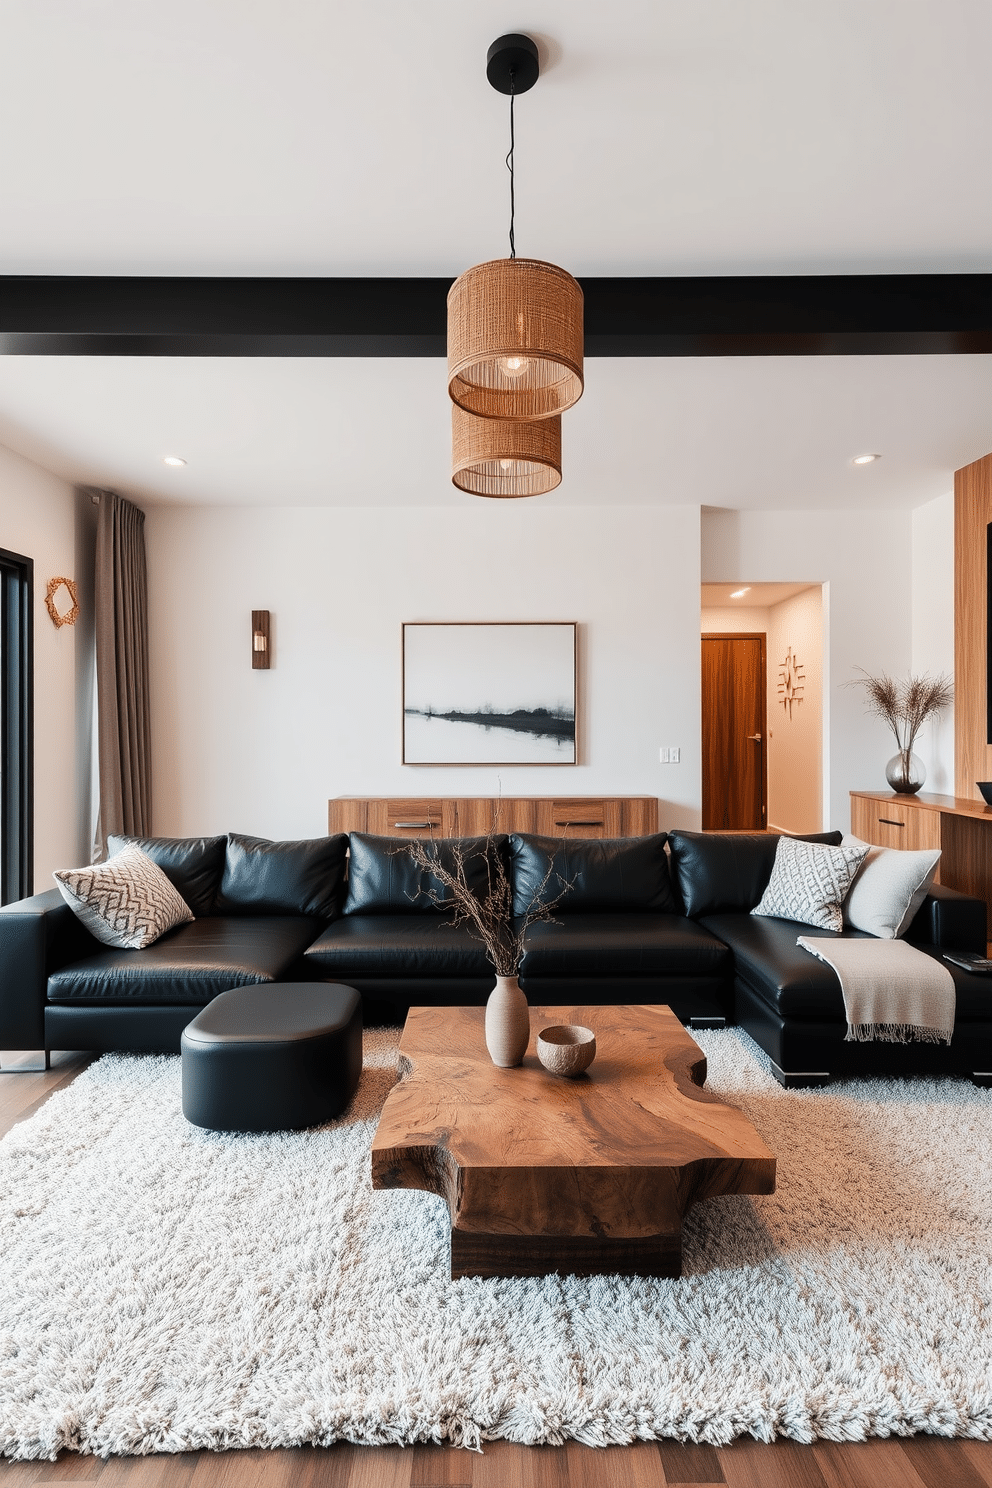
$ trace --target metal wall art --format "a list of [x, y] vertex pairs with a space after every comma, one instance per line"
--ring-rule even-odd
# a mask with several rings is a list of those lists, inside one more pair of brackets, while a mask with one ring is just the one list
[[790, 646], [780, 667], [778, 687], [779, 699], [790, 720], [792, 716], [793, 705], [801, 703], [804, 690], [805, 673], [803, 665], [799, 663]]

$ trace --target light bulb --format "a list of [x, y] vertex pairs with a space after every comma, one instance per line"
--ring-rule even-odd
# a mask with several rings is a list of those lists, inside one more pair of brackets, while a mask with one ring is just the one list
[[500, 459], [499, 463], [502, 470], [506, 472], [512, 469], [514, 461], [510, 459]]
[[527, 357], [520, 354], [516, 354], [502, 359], [501, 364], [502, 369], [506, 375], [512, 378], [517, 378], [523, 375], [529, 368], [529, 361]]
[[185, 466], [187, 462], [184, 458], [176, 456], [167, 456], [162, 458], [164, 464], [174, 467], [180, 467]]

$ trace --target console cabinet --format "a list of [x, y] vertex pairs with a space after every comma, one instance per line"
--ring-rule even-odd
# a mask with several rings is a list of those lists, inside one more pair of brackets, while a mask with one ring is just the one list
[[328, 829], [330, 833], [358, 831], [383, 836], [482, 836], [496, 823], [500, 832], [521, 832], [535, 835], [604, 838], [648, 835], [658, 832], [659, 806], [658, 797], [614, 797], [390, 798], [362, 798], [340, 797], [328, 801]]
[[981, 800], [923, 793], [911, 796], [880, 792], [851, 792], [851, 830], [854, 835], [874, 845], [907, 849], [938, 848], [942, 852], [936, 881], [949, 887], [985, 899], [992, 928], [992, 809]]

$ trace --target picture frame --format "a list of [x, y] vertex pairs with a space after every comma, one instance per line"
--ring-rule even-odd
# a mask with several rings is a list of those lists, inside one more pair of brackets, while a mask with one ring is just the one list
[[577, 677], [576, 622], [511, 622], [409, 622], [402, 625], [402, 763], [412, 765], [577, 765], [576, 708]]

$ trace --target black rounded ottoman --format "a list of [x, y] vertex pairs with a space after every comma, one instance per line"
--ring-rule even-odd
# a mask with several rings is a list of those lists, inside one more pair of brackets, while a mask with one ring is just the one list
[[361, 999], [356, 989], [333, 983], [268, 984], [235, 987], [216, 996], [181, 1033], [183, 1113], [191, 1123], [214, 1130], [256, 1132], [308, 1128], [337, 1117], [350, 1101], [360, 1078], [363, 1057]]

